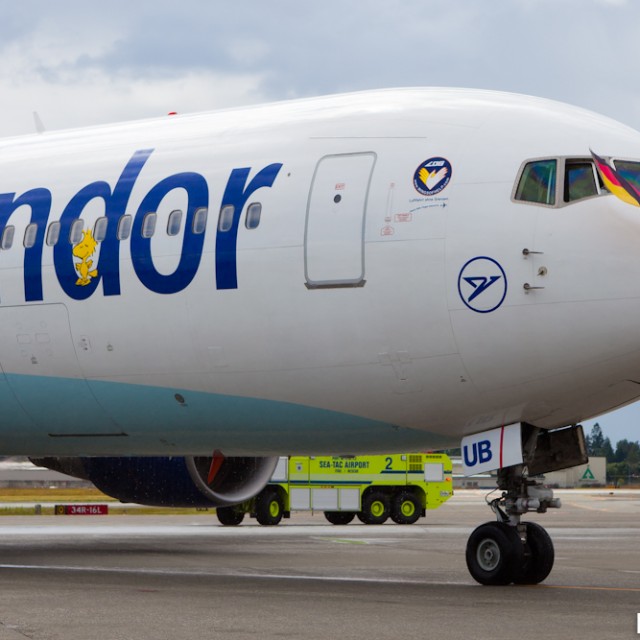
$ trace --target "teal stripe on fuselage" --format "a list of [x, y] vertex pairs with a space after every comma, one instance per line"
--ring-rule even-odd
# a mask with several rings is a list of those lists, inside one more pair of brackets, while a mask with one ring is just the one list
[[1, 455], [209, 455], [216, 448], [228, 455], [259, 455], [298, 454], [303, 455], [381, 453], [451, 446], [451, 441], [431, 433], [412, 430], [357, 416], [293, 403], [125, 383], [6, 374], [7, 384], [0, 385], [0, 394], [5, 401], [0, 429]]

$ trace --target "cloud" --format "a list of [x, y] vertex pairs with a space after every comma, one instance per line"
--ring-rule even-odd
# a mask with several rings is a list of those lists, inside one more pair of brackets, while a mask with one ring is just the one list
[[6, 8], [0, 28], [0, 88], [3, 98], [1, 134], [32, 130], [30, 111], [36, 108], [53, 127], [146, 116], [165, 111], [169, 103], [179, 111], [379, 87], [427, 85], [481, 87], [535, 94], [579, 104], [640, 126], [640, 107], [632, 79], [638, 52], [635, 27], [640, 17], [640, 5], [614, 0], [523, 0], [489, 4], [467, 0], [445, 3], [428, 0], [368, 0], [346, 4], [333, 0], [303, 5], [288, 1], [228, 3], [204, 3], [194, 0], [132, 3], [119, 0], [99, 5], [73, 0], [54, 4], [37, 0], [29, 3], [13, 3]]
[[3, 110], [3, 119], [0, 123], [0, 136], [15, 135], [18, 130], [21, 134], [35, 131], [32, 112], [37, 111], [48, 130], [93, 125], [108, 122], [160, 116], [172, 111], [183, 113], [261, 102], [265, 99], [255, 88], [261, 84], [260, 78], [249, 75], [226, 76], [219, 74], [203, 72], [193, 72], [173, 78], [138, 79], [134, 81], [127, 77], [114, 77], [95, 72], [83, 74], [82, 82], [64, 84], [50, 83], [43, 79], [31, 82], [26, 86], [15, 85], [4, 88], [3, 97], [6, 106]]

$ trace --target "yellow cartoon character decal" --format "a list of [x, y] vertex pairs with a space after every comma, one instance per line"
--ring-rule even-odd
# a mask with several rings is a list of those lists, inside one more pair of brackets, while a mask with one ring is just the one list
[[79, 276], [76, 285], [85, 286], [89, 284], [92, 278], [97, 277], [98, 273], [97, 269], [92, 269], [93, 263], [90, 257], [94, 253], [98, 243], [94, 238], [91, 230], [84, 230], [82, 240], [74, 246], [72, 252], [74, 257], [80, 258], [81, 262], [74, 264]]

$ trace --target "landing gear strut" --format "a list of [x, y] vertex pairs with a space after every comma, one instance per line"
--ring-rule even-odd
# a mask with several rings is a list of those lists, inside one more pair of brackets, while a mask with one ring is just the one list
[[468, 540], [466, 552], [466, 562], [472, 577], [483, 585], [536, 584], [542, 581], [549, 575], [554, 563], [554, 549], [552, 541], [545, 529], [533, 522], [521, 522], [521, 515], [531, 511], [543, 513], [549, 508], [560, 508], [560, 500], [553, 497], [553, 490], [544, 488], [541, 483], [529, 479], [522, 464], [498, 470], [498, 489], [502, 491], [502, 495], [488, 503], [498, 518], [496, 522], [488, 522], [475, 529]]

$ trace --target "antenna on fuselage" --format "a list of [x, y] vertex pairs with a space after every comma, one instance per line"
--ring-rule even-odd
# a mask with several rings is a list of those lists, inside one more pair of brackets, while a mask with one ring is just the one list
[[35, 110], [33, 113], [34, 122], [37, 134], [43, 134], [46, 130], [46, 129], [39, 115]]

